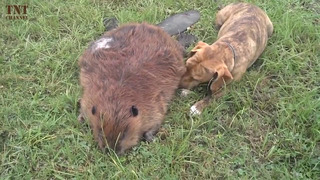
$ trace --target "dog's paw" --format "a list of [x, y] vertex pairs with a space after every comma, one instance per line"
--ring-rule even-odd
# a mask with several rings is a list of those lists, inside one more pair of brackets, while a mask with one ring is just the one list
[[189, 95], [192, 91], [187, 89], [182, 89], [181, 92], [180, 96], [183, 97], [185, 97]]
[[190, 111], [190, 115], [195, 116], [202, 114], [200, 113], [202, 112], [198, 109], [197, 108], [196, 104], [192, 106], [191, 105]]

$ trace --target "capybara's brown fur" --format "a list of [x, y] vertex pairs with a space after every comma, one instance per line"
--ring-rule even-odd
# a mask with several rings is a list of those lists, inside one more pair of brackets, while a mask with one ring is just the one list
[[186, 71], [183, 63], [182, 50], [178, 43], [161, 29], [155, 26], [144, 23], [140, 24], [128, 24], [106, 33], [100, 38], [92, 43], [80, 58], [79, 65], [81, 70], [80, 75], [80, 82], [83, 90], [83, 94], [81, 100], [81, 107], [79, 119], [86, 117], [89, 121], [95, 138], [101, 148], [108, 147], [114, 149], [118, 154], [122, 154], [127, 150], [134, 146], [143, 138], [150, 141], [158, 130], [162, 122], [167, 109], [167, 105], [172, 98], [178, 86], [181, 77]]

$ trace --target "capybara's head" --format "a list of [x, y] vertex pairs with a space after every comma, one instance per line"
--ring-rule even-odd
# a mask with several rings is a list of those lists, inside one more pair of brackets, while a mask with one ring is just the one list
[[124, 152], [137, 144], [141, 138], [143, 134], [141, 127], [141, 112], [138, 105], [133, 101], [128, 92], [124, 92], [124, 91], [115, 87], [115, 90], [106, 92], [103, 96], [99, 96], [99, 92], [96, 91], [97, 95], [87, 94], [84, 93], [81, 104], [84, 111], [88, 119], [90, 119], [90, 124], [94, 135], [101, 149], [108, 148], [112, 149], [119, 154], [123, 154]]
[[196, 86], [201, 83], [209, 82], [210, 80], [219, 78], [224, 77], [232, 78], [232, 76], [228, 69], [223, 60], [228, 56], [232, 57], [233, 56], [229, 49], [227, 45], [223, 43], [219, 44], [215, 44], [211, 45], [211, 46], [201, 41], [190, 51], [190, 56], [186, 62], [186, 66], [187, 70], [185, 74], [181, 77], [180, 86], [182, 88], [190, 89]]

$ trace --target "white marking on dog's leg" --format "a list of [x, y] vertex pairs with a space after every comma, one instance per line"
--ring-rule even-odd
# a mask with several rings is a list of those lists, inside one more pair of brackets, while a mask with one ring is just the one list
[[108, 44], [114, 40], [112, 38], [106, 37], [107, 38], [102, 38], [97, 41], [96, 40], [95, 46], [95, 50], [102, 49], [102, 48], [105, 49], [110, 48], [110, 44]]
[[184, 97], [188, 96], [192, 91], [187, 89], [182, 89], [181, 92], [181, 96]]
[[202, 113], [197, 109], [196, 105], [192, 105], [194, 106], [191, 106], [190, 110], [190, 114], [193, 115], [199, 115]]

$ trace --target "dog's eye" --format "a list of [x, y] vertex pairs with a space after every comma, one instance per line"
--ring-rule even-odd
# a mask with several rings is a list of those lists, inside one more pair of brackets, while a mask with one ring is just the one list
[[212, 78], [213, 81], [217, 79], [218, 75], [218, 72], [215, 72]]
[[131, 109], [131, 113], [133, 117], [136, 117], [138, 114], [138, 109], [134, 106], [132, 106]]
[[214, 81], [215, 83], [215, 81], [218, 77], [218, 72], [215, 72], [213, 75], [213, 76], [210, 80], [208, 84], [208, 86], [209, 88]]

